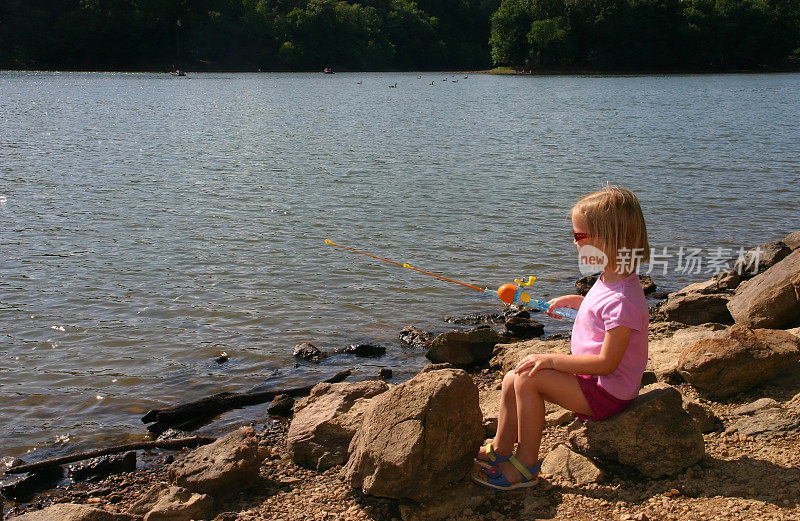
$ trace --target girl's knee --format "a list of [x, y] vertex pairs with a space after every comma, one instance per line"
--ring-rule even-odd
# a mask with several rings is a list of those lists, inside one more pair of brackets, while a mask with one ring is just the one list
[[513, 369], [506, 373], [503, 379], [502, 384], [502, 390], [514, 390], [514, 384], [516, 376]]

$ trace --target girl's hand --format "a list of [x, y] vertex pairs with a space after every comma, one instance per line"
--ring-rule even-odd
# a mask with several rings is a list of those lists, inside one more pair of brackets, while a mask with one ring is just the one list
[[533, 354], [525, 357], [519, 362], [515, 369], [515, 374], [519, 374], [524, 375], [526, 371], [528, 371], [527, 376], [531, 377], [537, 373], [540, 369], [554, 369], [552, 355], [544, 354]]
[[544, 313], [553, 318], [559, 319], [563, 318], [562, 316], [552, 312], [552, 310], [563, 307], [578, 309], [584, 298], [579, 295], [566, 295], [549, 300], [550, 308]]

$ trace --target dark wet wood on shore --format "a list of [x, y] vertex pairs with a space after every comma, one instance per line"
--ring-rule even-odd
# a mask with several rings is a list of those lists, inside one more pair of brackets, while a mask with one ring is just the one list
[[[307, 396], [316, 384], [295, 388], [260, 391], [254, 391], [243, 393], [232, 393], [228, 392], [215, 394], [196, 401], [177, 405], [162, 409], [153, 409], [140, 419], [145, 423], [151, 423], [147, 428], [152, 432], [162, 432], [171, 427], [181, 425], [198, 418], [206, 418], [215, 416], [225, 411], [246, 406], [269, 402], [276, 396], [280, 394], [286, 394], [293, 397]], [[343, 381], [351, 374], [350, 370], [340, 372], [322, 383], [335, 383]]]
[[43, 469], [102, 456], [135, 450], [159, 448], [164, 449], [177, 449], [187, 447], [195, 447], [212, 443], [217, 438], [209, 437], [195, 436], [191, 437], [130, 443], [108, 447], [61, 457], [54, 458], [34, 463], [19, 465], [6, 469], [5, 474], [12, 474], [39, 471]]

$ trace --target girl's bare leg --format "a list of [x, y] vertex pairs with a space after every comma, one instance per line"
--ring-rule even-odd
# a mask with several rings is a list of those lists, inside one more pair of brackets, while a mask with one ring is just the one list
[[[541, 370], [532, 377], [517, 375], [514, 381], [514, 386], [516, 403], [517, 435], [518, 444], [515, 456], [524, 466], [531, 467], [537, 464], [545, 417], [545, 400], [555, 403], [569, 410], [591, 416], [591, 409], [581, 390], [575, 375], [553, 370]], [[519, 471], [510, 463], [505, 462], [498, 465], [500, 469], [507, 477], [510, 483], [520, 482], [521, 478]]]
[[[498, 417], [498, 429], [492, 444], [494, 450], [497, 455], [507, 456], [512, 453], [518, 430], [517, 423], [517, 408], [515, 387], [514, 383], [515, 379], [515, 375], [512, 369], [504, 377], [502, 385], [500, 409]], [[479, 449], [479, 459], [488, 460], [484, 445]]]

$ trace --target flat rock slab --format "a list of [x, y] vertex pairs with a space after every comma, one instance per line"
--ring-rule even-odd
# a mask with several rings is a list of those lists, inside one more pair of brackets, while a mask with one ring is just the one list
[[762, 409], [750, 416], [745, 416], [734, 423], [730, 429], [737, 431], [741, 436], [762, 437], [769, 439], [779, 437], [787, 433], [800, 430], [800, 416], [779, 406], [778, 408], [768, 408]]
[[51, 506], [39, 511], [32, 512], [13, 518], [16, 521], [142, 521], [142, 516], [123, 513], [113, 513], [83, 505], [65, 503]]
[[636, 468], [645, 476], [652, 478], [675, 475], [701, 460], [705, 453], [703, 436], [688, 413], [682, 408], [682, 395], [677, 389], [665, 384], [658, 383], [645, 387], [632, 406], [621, 413], [602, 421], [580, 423], [569, 428], [569, 442], [572, 449], [579, 453], [598, 460], [616, 462]]
[[188, 521], [194, 519], [204, 519], [209, 518], [214, 505], [214, 500], [206, 494], [193, 493], [181, 487], [162, 484], [154, 486], [147, 492], [127, 511], [132, 514], [144, 515], [143, 521]]
[[168, 472], [170, 478], [174, 483], [191, 491], [219, 498], [235, 492], [242, 487], [249, 485], [258, 477], [260, 466], [265, 456], [260, 449], [259, 440], [251, 426], [233, 432], [208, 445], [197, 448], [183, 459], [170, 465]]

